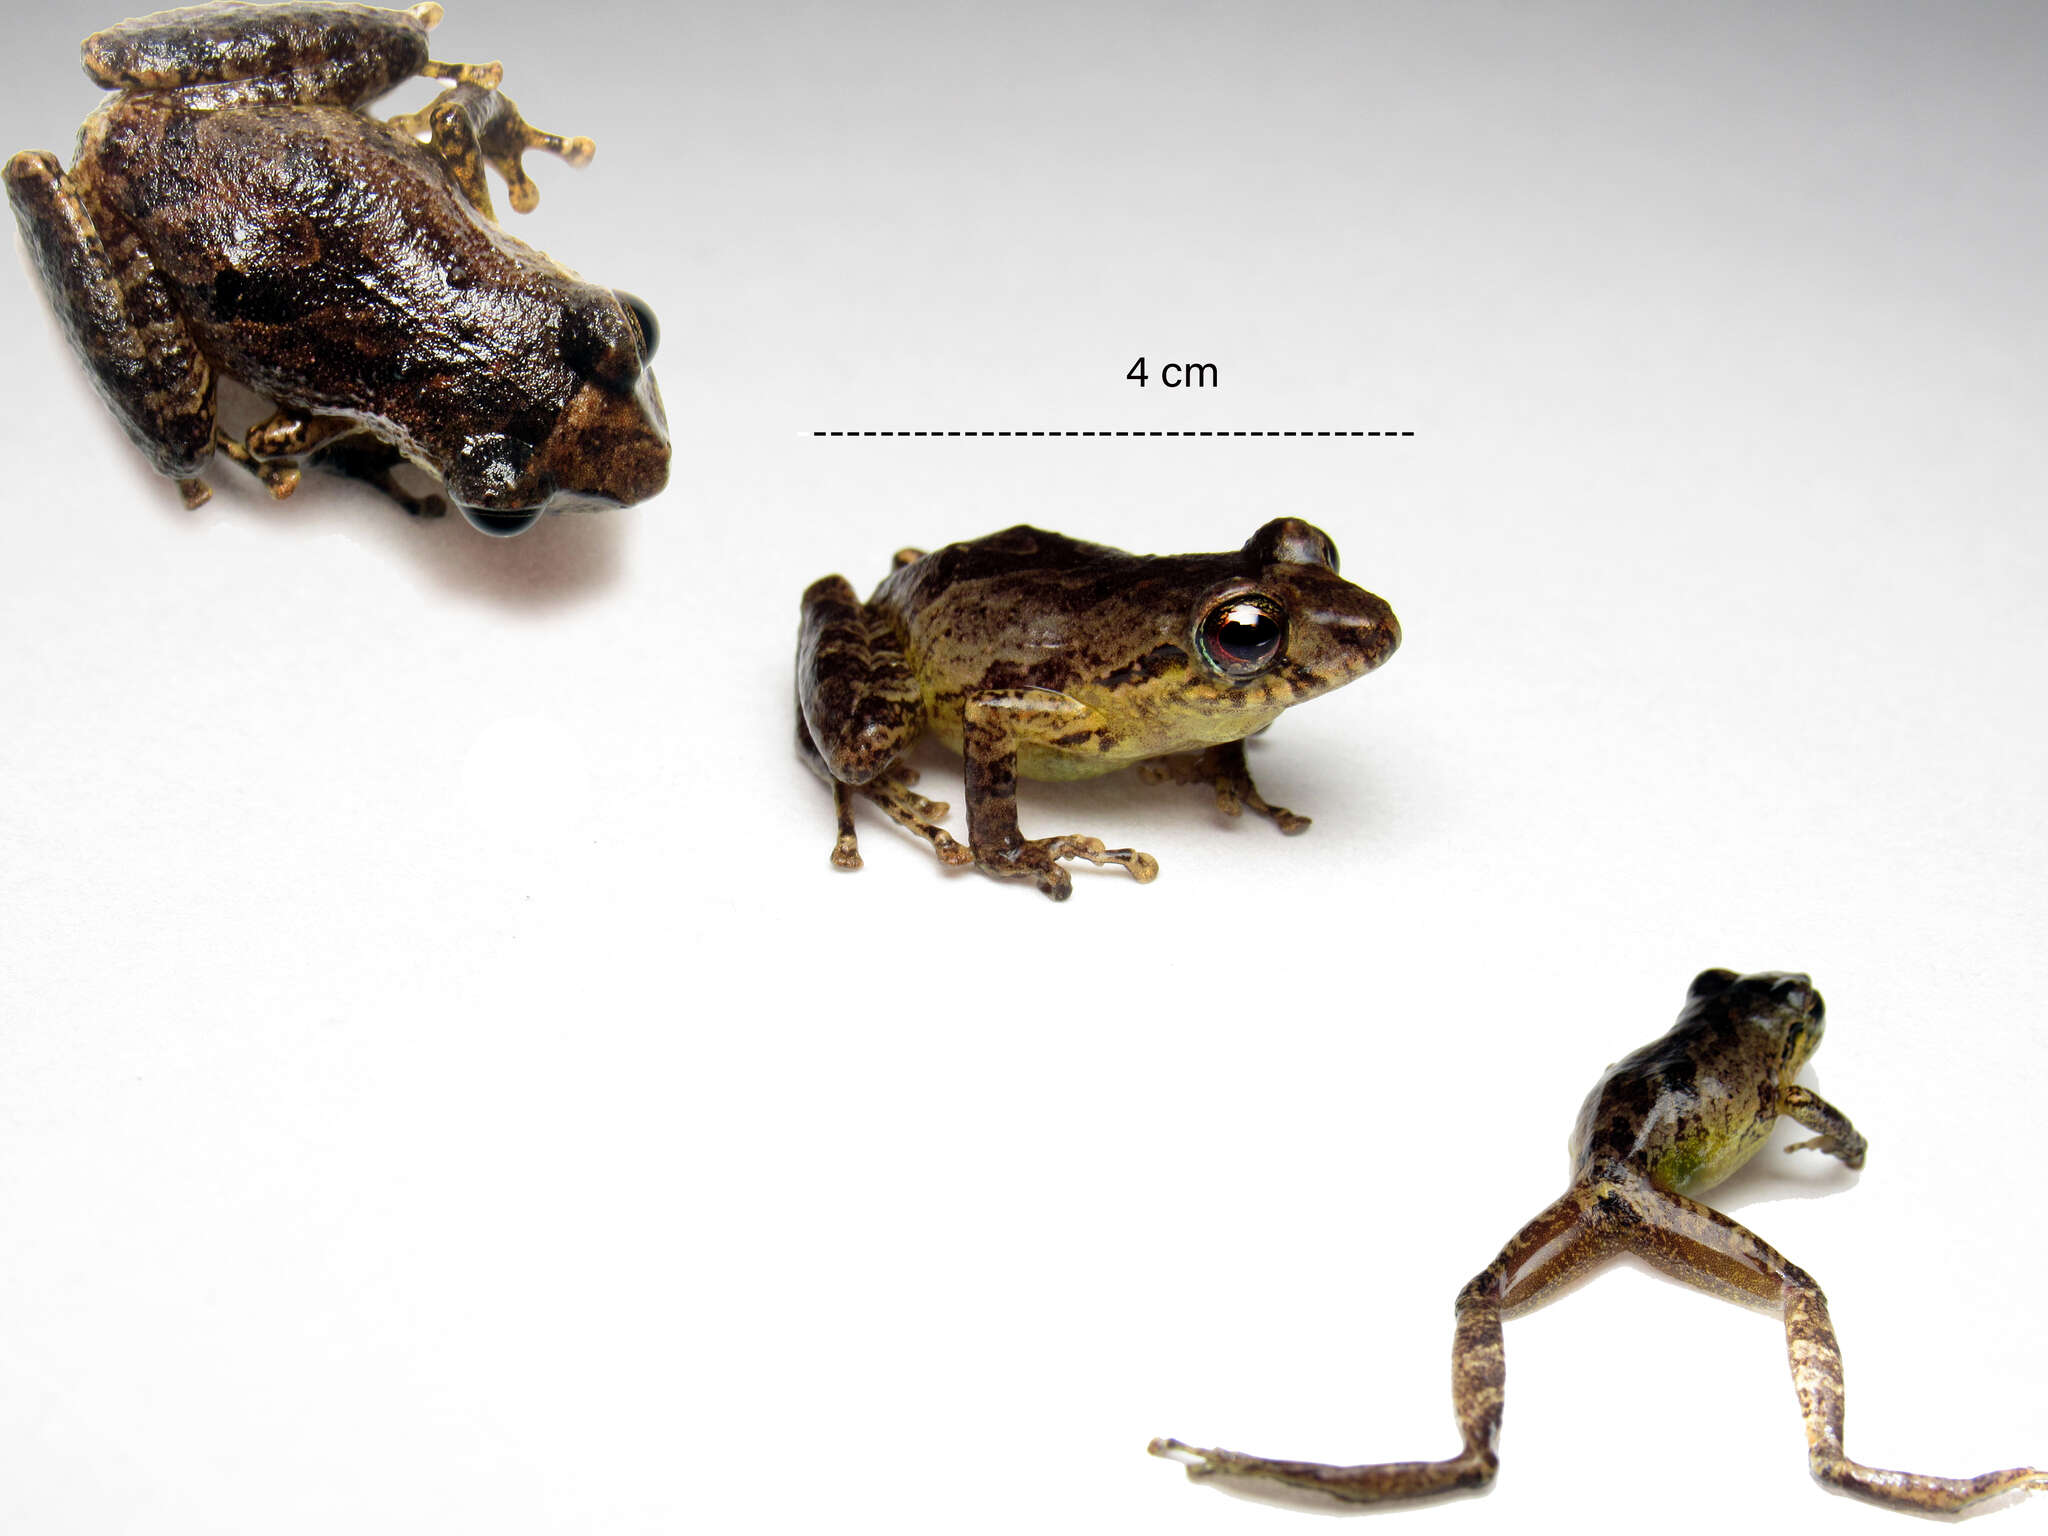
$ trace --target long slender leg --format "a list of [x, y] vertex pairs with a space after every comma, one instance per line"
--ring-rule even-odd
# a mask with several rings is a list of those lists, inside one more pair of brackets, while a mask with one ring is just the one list
[[1630, 1246], [1646, 1249], [1645, 1256], [1681, 1278], [1695, 1279], [1689, 1270], [1702, 1252], [1721, 1261], [1703, 1265], [1703, 1287], [1718, 1293], [1732, 1280], [1757, 1294], [1774, 1297], [1782, 1306], [1792, 1378], [1805, 1423], [1811, 1474], [1824, 1484], [1873, 1501], [1933, 1513], [1953, 1513], [1979, 1501], [2019, 1490], [2048, 1491], [2048, 1472], [2024, 1466], [1966, 1478], [1951, 1478], [1872, 1468], [1847, 1458], [1843, 1442], [1845, 1395], [1842, 1363], [1822, 1290], [1812, 1278], [1739, 1223], [1703, 1205], [1672, 1193], [1643, 1189], [1638, 1202], [1643, 1224], [1630, 1228]]
[[1816, 1094], [1798, 1085], [1790, 1085], [1780, 1091], [1779, 1110], [1802, 1126], [1817, 1133], [1816, 1137], [1787, 1146], [1784, 1151], [1819, 1150], [1837, 1158], [1851, 1169], [1860, 1169], [1864, 1163], [1868, 1143], [1844, 1114]]
[[1611, 1251], [1616, 1242], [1600, 1204], [1576, 1188], [1525, 1225], [1487, 1268], [1466, 1285], [1457, 1297], [1453, 1360], [1453, 1398], [1462, 1443], [1460, 1452], [1449, 1460], [1343, 1466], [1272, 1459], [1223, 1450], [1195, 1448], [1171, 1439], [1154, 1440], [1149, 1452], [1185, 1464], [1191, 1479], [1222, 1479], [1256, 1488], [1266, 1485], [1306, 1492], [1345, 1503], [1364, 1504], [1424, 1498], [1489, 1485], [1496, 1473], [1505, 1376], [1501, 1319], [1504, 1306], [1520, 1307], [1576, 1275]]
[[1296, 835], [1311, 825], [1311, 819], [1265, 801], [1259, 794], [1249, 774], [1244, 745], [1242, 740], [1211, 747], [1198, 754], [1173, 755], [1139, 764], [1139, 775], [1146, 783], [1209, 784], [1215, 793], [1218, 808], [1226, 815], [1238, 816], [1247, 808], [1274, 821], [1283, 833]]

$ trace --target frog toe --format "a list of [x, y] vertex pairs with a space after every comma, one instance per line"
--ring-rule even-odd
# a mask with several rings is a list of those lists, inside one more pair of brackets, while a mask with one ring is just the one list
[[1217, 1469], [1215, 1453], [1190, 1446], [1175, 1439], [1162, 1437], [1153, 1439], [1146, 1447], [1149, 1455], [1181, 1464], [1185, 1469], [1190, 1480], [1202, 1480], [1213, 1475]]

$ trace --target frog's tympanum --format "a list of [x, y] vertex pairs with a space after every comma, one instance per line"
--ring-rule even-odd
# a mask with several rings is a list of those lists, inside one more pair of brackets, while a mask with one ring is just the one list
[[[1294, 518], [1262, 527], [1238, 552], [1164, 557], [1134, 555], [1025, 526], [926, 553], [907, 549], [865, 606], [842, 576], [823, 577], [804, 596], [797, 667], [798, 751], [834, 788], [838, 818], [834, 865], [859, 868], [851, 799], [864, 795], [951, 865], [972, 862], [992, 876], [1028, 880], [1056, 900], [1072, 890], [1064, 859], [1120, 864], [1142, 883], [1158, 872], [1151, 856], [1080, 835], [1025, 839], [1017, 824], [1016, 777], [1076, 780], [1143, 763], [1150, 779], [1210, 783], [1225, 813], [1251, 808], [1292, 834], [1309, 820], [1261, 799], [1247, 771], [1243, 742], [1288, 707], [1357, 678], [1382, 663], [1399, 643], [1399, 626], [1387, 603], [1338, 576], [1336, 550], [1326, 534]], [[965, 755], [969, 846], [963, 850], [937, 823], [948, 807], [915, 794], [904, 754], [926, 730]]]
[[[207, 4], [128, 21], [85, 40], [85, 71], [112, 93], [87, 119], [69, 172], [49, 152], [20, 152], [6, 166], [8, 194], [55, 311], [98, 389], [142, 452], [197, 506], [210, 492], [199, 474], [217, 449], [284, 497], [298, 484], [298, 462], [366, 479], [416, 513], [441, 510], [399, 488], [390, 472], [405, 460], [432, 472], [475, 525], [491, 534], [519, 533], [546, 511], [635, 503], [663, 487], [670, 455], [665, 422], [648, 364], [657, 338], [652, 313], [636, 298], [588, 283], [497, 228], [483, 167], [495, 167], [520, 212], [538, 200], [520, 157], [533, 148], [585, 163], [592, 143], [535, 131], [496, 89], [500, 68], [430, 61], [426, 34], [442, 15], [438, 3], [399, 12], [302, 0], [279, 5]], [[215, 377], [237, 380], [278, 408], [239, 440], [216, 427]], [[384, 122], [364, 109], [416, 74], [452, 82], [421, 111]]]
[[2048, 1472], [2020, 1467], [1959, 1479], [1876, 1469], [1848, 1459], [1843, 1444], [1844, 1394], [1842, 1365], [1823, 1292], [1813, 1279], [1740, 1224], [1690, 1197], [1726, 1178], [1765, 1145], [1780, 1114], [1816, 1134], [1785, 1149], [1818, 1150], [1855, 1169], [1863, 1166], [1866, 1142], [1841, 1112], [1793, 1080], [1823, 1037], [1823, 1002], [1805, 974], [1740, 975], [1718, 968], [1698, 975], [1671, 1031], [1610, 1067], [1584, 1103], [1571, 1139], [1573, 1179], [1565, 1194], [1532, 1219], [1456, 1298], [1454, 1404], [1464, 1448], [1448, 1461], [1346, 1466], [1274, 1460], [1158, 1439], [1151, 1452], [1186, 1464], [1190, 1477], [1221, 1480], [1249, 1492], [1280, 1488], [1362, 1505], [1486, 1487], [1495, 1476], [1504, 1376], [1501, 1316], [1525, 1309], [1616, 1253], [1629, 1253], [1710, 1293], [1782, 1310], [1794, 1387], [1805, 1423], [1811, 1474], [1832, 1488], [1917, 1512], [1948, 1513], [1999, 1495], [2048, 1488]]

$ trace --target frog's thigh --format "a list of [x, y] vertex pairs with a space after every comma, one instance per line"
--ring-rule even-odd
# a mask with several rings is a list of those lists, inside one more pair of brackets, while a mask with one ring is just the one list
[[498, 66], [444, 65], [430, 61], [427, 33], [441, 18], [441, 6], [429, 3], [401, 10], [285, 3], [175, 11], [122, 22], [89, 37], [81, 48], [85, 70], [106, 88], [178, 89], [196, 106], [228, 101], [319, 102], [354, 108], [373, 99], [418, 73], [496, 84]]
[[192, 478], [210, 457], [216, 437], [211, 371], [172, 301], [169, 287], [129, 229], [108, 214], [95, 215], [48, 152], [26, 151], [13, 156], [6, 168], [7, 189], [26, 243], [58, 319], [103, 399], [159, 473], [182, 481], [189, 503], [204, 499], [204, 487]]
[[1170, 1439], [1152, 1442], [1151, 1453], [1185, 1463], [1192, 1479], [1227, 1479], [1249, 1492], [1273, 1486], [1353, 1505], [1411, 1500], [1486, 1487], [1495, 1475], [1505, 1376], [1501, 1319], [1505, 1296], [1520, 1297], [1549, 1288], [1548, 1277], [1561, 1269], [1576, 1272], [1613, 1246], [1598, 1220], [1569, 1194], [1550, 1205], [1517, 1233], [1490, 1265], [1463, 1288], [1457, 1297], [1453, 1357], [1453, 1399], [1462, 1442], [1460, 1453], [1444, 1461], [1340, 1465], [1281, 1460], [1222, 1450], [1198, 1449]]
[[866, 611], [843, 576], [830, 576], [813, 583], [803, 597], [796, 675], [800, 724], [832, 779], [858, 785], [875, 778], [911, 744], [923, 724], [922, 695], [903, 650], [887, 626]]
[[1871, 1468], [1848, 1459], [1843, 1446], [1844, 1390], [1842, 1363], [1824, 1295], [1816, 1281], [1742, 1225], [1712, 1209], [1673, 1193], [1655, 1190], [1642, 1203], [1643, 1226], [1634, 1229], [1631, 1245], [1669, 1272], [1721, 1295], [1732, 1285], [1779, 1302], [1783, 1311], [1791, 1372], [1807, 1433], [1810, 1470], [1817, 1481], [1877, 1502], [1937, 1513], [1951, 1513], [1981, 1500], [2024, 1489], [2048, 1490], [2048, 1475], [2033, 1468], [2006, 1469], [1969, 1478], [1951, 1478]]

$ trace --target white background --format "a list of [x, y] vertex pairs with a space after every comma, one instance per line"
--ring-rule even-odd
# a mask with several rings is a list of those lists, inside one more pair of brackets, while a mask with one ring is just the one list
[[[1569, 1124], [1603, 1064], [1665, 1029], [1699, 967], [1810, 969], [1831, 1005], [1816, 1082], [1871, 1138], [1865, 1173], [1771, 1152], [1722, 1201], [1827, 1286], [1848, 1364], [1850, 1451], [1879, 1465], [1961, 1474], [2048, 1457], [2040, 1159], [2048, 733], [2041, 708], [2048, 17], [2014, 6], [894, 5], [491, 6], [470, 0], [436, 34], [443, 58], [496, 58], [533, 121], [600, 142], [587, 171], [537, 164], [543, 203], [515, 232], [654, 305], [677, 461], [661, 500], [496, 543], [323, 478], [276, 506], [227, 466], [197, 514], [148, 473], [91, 394], [17, 261], [0, 264], [8, 484], [0, 554], [0, 1530], [26, 1532], [1116, 1531], [1289, 1533], [1311, 1517], [1216, 1496], [1142, 1453], [1154, 1433], [1298, 1458], [1408, 1459], [1455, 1449], [1446, 1370], [1454, 1290], [1563, 1184]], [[864, 813], [862, 873], [832, 871], [830, 800], [790, 752], [790, 665], [799, 591], [835, 569], [866, 590], [892, 553], [1027, 521], [1139, 550], [1228, 549], [1280, 513], [1322, 525], [1408, 631], [1386, 670], [1284, 719], [1252, 753], [1261, 787], [1317, 821], [1299, 840], [1128, 778], [1024, 793], [1026, 832], [1088, 831], [1159, 856], [1156, 885], [1083, 867], [1067, 905], [958, 871]], [[1890, 1520], [1811, 1486], [1777, 1323], [1622, 1267], [1510, 1327], [1504, 1473], [1491, 1496], [1397, 1517], [1441, 1531], [1792, 1520], [1815, 1532]], [[0, 145], [62, 148], [96, 93], [70, 66], [76, 38], [114, 13], [56, 4], [12, 18]], [[809, 434], [852, 428], [1411, 428], [1399, 441], [845, 442]], [[1218, 363], [1222, 386], [1199, 394], [1125, 382], [1136, 357]], [[932, 753], [928, 789], [957, 801], [956, 764]]]

